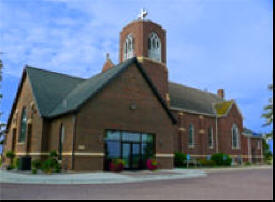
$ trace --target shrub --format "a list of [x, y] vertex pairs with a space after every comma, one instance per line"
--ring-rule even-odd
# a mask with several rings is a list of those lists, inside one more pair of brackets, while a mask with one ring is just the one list
[[11, 170], [15, 168], [13, 160], [15, 156], [14, 152], [12, 151], [8, 151], [6, 152], [6, 156], [9, 160], [10, 158], [10, 164], [7, 168], [7, 170]]
[[214, 161], [217, 166], [230, 166], [232, 163], [232, 159], [229, 155], [221, 153], [215, 153], [217, 154], [213, 154], [211, 157], [211, 160]]
[[43, 162], [42, 165], [42, 171], [48, 174], [51, 174], [54, 170], [56, 167], [58, 163], [56, 159], [52, 158], [49, 158]]
[[56, 151], [54, 150], [50, 152], [49, 157], [54, 158], [56, 158], [58, 156]]
[[54, 171], [56, 173], [61, 173], [62, 166], [61, 168], [61, 166], [58, 162], [55, 166]]
[[[47, 160], [46, 160], [42, 163], [41, 168], [44, 173], [51, 174], [53, 172], [60, 173], [61, 171], [61, 166], [58, 162], [57, 157], [57, 152], [55, 151], [51, 151]], [[37, 163], [36, 167], [38, 164], [40, 163], [36, 162]]]
[[38, 160], [33, 160], [32, 163], [32, 168], [37, 169], [41, 169], [42, 165], [42, 164], [41, 160], [40, 160], [36, 159]]
[[37, 169], [36, 168], [32, 168], [32, 174], [37, 174]]
[[244, 166], [245, 165], [246, 166], [250, 166], [253, 165], [249, 162], [245, 162]]
[[7, 151], [6, 153], [6, 157], [12, 160], [15, 156], [15, 155], [13, 151]]
[[15, 167], [12, 165], [8, 165], [7, 168], [7, 170], [13, 170]]
[[216, 165], [215, 161], [206, 159], [200, 159], [199, 162], [201, 165], [202, 166], [212, 167]]
[[183, 153], [178, 153], [180, 152], [176, 153], [175, 154], [175, 167], [182, 167], [186, 165], [186, 163], [185, 163], [187, 159], [187, 155]]

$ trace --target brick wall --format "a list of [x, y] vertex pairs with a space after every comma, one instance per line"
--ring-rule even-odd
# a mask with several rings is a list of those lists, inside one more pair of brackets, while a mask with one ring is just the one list
[[[12, 149], [13, 139], [13, 133], [15, 132], [16, 137], [15, 141], [14, 152], [16, 153], [17, 157], [25, 155], [27, 151], [27, 147], [29, 147], [28, 152], [31, 153], [34, 158], [40, 158], [40, 154], [42, 146], [42, 139], [43, 121], [37, 109], [33, 96], [29, 80], [24, 73], [22, 81], [22, 85], [18, 92], [18, 100], [14, 108], [14, 112], [12, 115], [11, 124], [9, 125], [4, 147], [4, 153]], [[20, 143], [18, 140], [20, 133], [21, 125], [20, 127], [23, 107], [27, 108], [26, 109], [28, 122], [29, 127], [27, 127], [26, 137], [24, 142]], [[31, 128], [32, 132], [30, 137], [29, 135], [28, 137], [30, 128]]]
[[[184, 153], [189, 154], [195, 157], [206, 157], [206, 155], [210, 155], [216, 153], [216, 127], [215, 121], [216, 123], [215, 117], [213, 117], [202, 115], [187, 113], [174, 110], [173, 111], [174, 116], [178, 118], [177, 131], [175, 138], [175, 141], [176, 145], [174, 146], [176, 150]], [[188, 144], [188, 129], [190, 124], [192, 124], [194, 128], [194, 147], [190, 147]], [[208, 129], [211, 127], [213, 130], [213, 146], [211, 149], [208, 145]]]
[[[223, 153], [230, 154], [233, 156], [237, 156], [242, 154], [241, 148], [242, 144], [242, 141], [241, 134], [243, 130], [243, 121], [241, 115], [237, 109], [236, 105], [234, 104], [233, 104], [231, 109], [226, 117], [219, 118], [218, 121], [218, 131], [219, 151]], [[240, 140], [239, 138], [240, 144], [240, 148], [238, 149], [233, 149], [232, 146], [232, 128], [233, 124], [236, 124], [238, 128], [239, 134]]]
[[162, 57], [162, 62], [166, 64], [166, 31], [159, 25], [155, 23], [148, 21], [135, 21], [131, 23], [127, 25], [126, 25], [120, 33], [120, 48], [119, 61], [122, 62], [123, 60], [123, 46], [126, 38], [128, 34], [132, 33], [134, 40], [134, 52], [137, 57], [148, 57], [148, 49], [147, 51], [148, 45], [148, 41], [149, 35], [153, 32], [157, 33], [157, 34], [161, 41], [162, 54], [161, 59]]
[[[76, 157], [75, 168], [78, 169], [103, 170], [103, 157], [99, 158], [100, 153], [104, 153], [104, 137], [106, 129], [113, 129], [129, 131], [151, 133], [156, 136], [156, 150], [157, 154], [173, 154], [173, 141], [174, 127], [171, 120], [142, 76], [136, 67], [131, 66], [124, 73], [109, 84], [104, 90], [83, 106], [77, 116], [76, 139], [76, 152], [81, 153], [81, 152], [94, 154], [94, 156], [87, 157], [86, 155]], [[173, 168], [173, 157], [163, 157], [158, 159], [161, 168]], [[130, 110], [130, 104], [136, 104], [136, 110]], [[79, 145], [85, 146], [85, 150], [78, 150]]]

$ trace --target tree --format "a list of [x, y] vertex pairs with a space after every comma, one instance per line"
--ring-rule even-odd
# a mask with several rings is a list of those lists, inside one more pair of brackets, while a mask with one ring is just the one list
[[[272, 96], [269, 100], [268, 106], [267, 104], [264, 108], [264, 113], [262, 115], [263, 119], [264, 117], [266, 121], [264, 125], [262, 126], [272, 126], [272, 128], [271, 132], [266, 134], [266, 138], [269, 139], [267, 138], [272, 138], [273, 140], [273, 98]], [[273, 92], [273, 84], [270, 84], [268, 87], [269, 90]]]
[[263, 142], [263, 152], [264, 160], [267, 164], [268, 163], [272, 160], [273, 156], [271, 150], [270, 152], [270, 148], [268, 144], [264, 138], [262, 142]]

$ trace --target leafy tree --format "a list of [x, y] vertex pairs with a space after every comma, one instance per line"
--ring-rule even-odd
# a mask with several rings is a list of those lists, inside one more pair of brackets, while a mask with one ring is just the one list
[[270, 147], [268, 143], [267, 143], [265, 139], [263, 139], [262, 143], [263, 141], [263, 151], [264, 161], [267, 163], [272, 160], [273, 156], [271, 150], [270, 152]]
[[[273, 102], [273, 98], [272, 96], [269, 100], [268, 106], [267, 104], [264, 108], [264, 113], [262, 115], [263, 119], [264, 117], [266, 121], [264, 125], [265, 126], [273, 126]], [[272, 138], [273, 140], [273, 127], [272, 128], [272, 129], [270, 133], [266, 134], [266, 138]], [[273, 84], [270, 84], [268, 87], [269, 90], [273, 92]]]

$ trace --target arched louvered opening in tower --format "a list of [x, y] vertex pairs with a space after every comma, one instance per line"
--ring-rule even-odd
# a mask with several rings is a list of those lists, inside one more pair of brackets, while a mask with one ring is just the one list
[[150, 34], [148, 40], [148, 57], [156, 61], [161, 62], [162, 62], [161, 57], [161, 41], [157, 34], [154, 32]]

